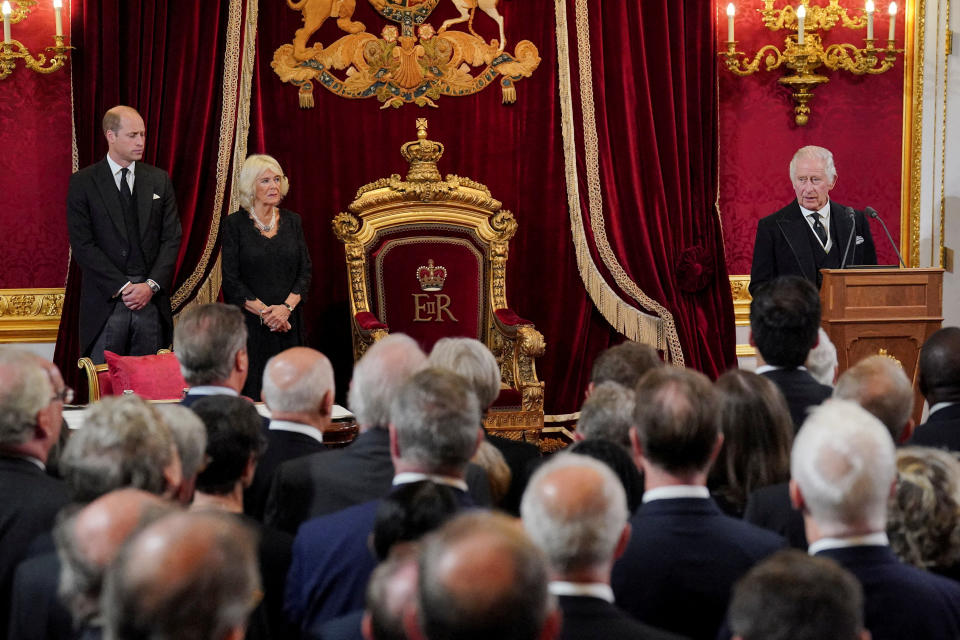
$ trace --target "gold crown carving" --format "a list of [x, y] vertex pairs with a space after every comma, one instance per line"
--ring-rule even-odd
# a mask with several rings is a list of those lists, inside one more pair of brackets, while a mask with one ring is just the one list
[[447, 276], [447, 270], [442, 266], [434, 266], [434, 261], [430, 258], [426, 266], [420, 266], [417, 271], [417, 277], [420, 283], [421, 289], [424, 291], [433, 292], [442, 290]]
[[408, 142], [402, 145], [401, 152], [410, 165], [407, 180], [413, 182], [438, 182], [442, 179], [436, 164], [444, 152], [444, 144], [427, 140], [427, 118], [417, 118], [416, 123], [418, 140]]

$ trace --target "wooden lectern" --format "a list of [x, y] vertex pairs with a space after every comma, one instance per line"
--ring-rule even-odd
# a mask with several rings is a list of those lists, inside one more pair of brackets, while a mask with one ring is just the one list
[[[840, 373], [867, 356], [878, 354], [888, 356], [900, 363], [917, 389], [919, 351], [925, 340], [942, 326], [942, 292], [943, 268], [900, 269], [896, 268], [824, 269], [820, 294], [822, 307], [822, 326], [836, 347]], [[924, 400], [917, 390], [914, 417], [919, 425]]]

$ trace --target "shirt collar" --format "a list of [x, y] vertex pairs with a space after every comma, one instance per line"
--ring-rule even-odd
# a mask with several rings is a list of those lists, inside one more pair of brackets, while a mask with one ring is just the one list
[[936, 412], [943, 409], [958, 403], [954, 402], [939, 402], [930, 407], [928, 414], [928, 418]]
[[784, 367], [766, 364], [764, 364], [756, 368], [754, 372], [758, 375], [769, 372], [773, 371], [782, 370], [800, 370], [805, 371], [807, 370], [805, 366], [793, 367]]
[[551, 594], [558, 596], [581, 596], [592, 597], [604, 600], [612, 604], [615, 602], [614, 593], [610, 585], [602, 583], [585, 583], [562, 581], [558, 580], [549, 582], [548, 589]]
[[[111, 170], [111, 174], [115, 177], [119, 179], [119, 175], [123, 167], [117, 163], [107, 154], [106, 158]], [[128, 169], [131, 175], [135, 175], [135, 162], [131, 162], [126, 168]]]
[[0, 457], [19, 459], [30, 462], [36, 466], [42, 471], [46, 471], [46, 466], [43, 461], [33, 456], [7, 451], [0, 451]]
[[221, 395], [225, 395], [239, 397], [239, 393], [234, 389], [227, 387], [215, 385], [197, 385], [199, 386], [190, 387], [188, 391], [188, 395], [200, 396]]
[[818, 210], [814, 211], [806, 208], [801, 205], [800, 207], [802, 214], [806, 217], [808, 217], [814, 213], [818, 213], [824, 220], [829, 220], [830, 208], [830, 203], [829, 198], [825, 205]]
[[402, 472], [395, 475], [392, 483], [395, 487], [400, 485], [429, 480], [438, 484], [442, 484], [466, 492], [468, 491], [468, 486], [464, 480], [447, 476], [443, 476], [416, 472]]
[[699, 498], [710, 499], [710, 493], [706, 486], [694, 485], [670, 485], [672, 486], [659, 487], [645, 491], [641, 502], [646, 503], [656, 500], [684, 498]]
[[822, 551], [833, 549], [840, 549], [858, 546], [889, 546], [889, 540], [887, 534], [883, 531], [860, 536], [838, 537], [830, 537], [822, 538], [810, 544], [808, 550], [809, 555], [814, 555]]
[[292, 432], [308, 436], [314, 438], [318, 443], [323, 443], [323, 432], [312, 426], [300, 423], [282, 420], [271, 420], [269, 426], [269, 430]]

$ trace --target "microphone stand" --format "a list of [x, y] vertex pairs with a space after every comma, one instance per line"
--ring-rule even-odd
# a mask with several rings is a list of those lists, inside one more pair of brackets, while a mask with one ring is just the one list
[[865, 213], [870, 217], [879, 221], [881, 224], [889, 241], [895, 252], [899, 260], [901, 267], [905, 268], [905, 264], [901, 255], [886, 225], [876, 210], [869, 206], [865, 208]]
[[849, 234], [840, 268], [841, 269], [845, 268], [850, 248], [855, 232], [855, 214], [852, 207], [846, 206], [845, 211], [849, 217], [851, 224], [851, 229]]

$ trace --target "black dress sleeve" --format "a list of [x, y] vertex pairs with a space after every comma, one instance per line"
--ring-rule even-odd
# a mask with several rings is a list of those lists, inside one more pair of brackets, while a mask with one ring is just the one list
[[236, 216], [246, 216], [245, 212], [241, 209], [228, 217], [222, 224], [223, 233], [222, 250], [222, 283], [225, 300], [229, 303], [242, 307], [246, 300], [254, 300], [258, 298], [240, 278], [240, 254], [241, 237], [238, 223], [243, 221]]
[[309, 289], [312, 278], [312, 263], [302, 226], [302, 222], [300, 218], [296, 213], [290, 217], [295, 221], [296, 240], [299, 248], [299, 268], [297, 277], [291, 289], [291, 293], [297, 294], [303, 296]]

